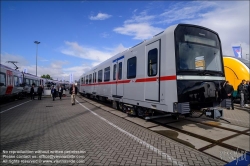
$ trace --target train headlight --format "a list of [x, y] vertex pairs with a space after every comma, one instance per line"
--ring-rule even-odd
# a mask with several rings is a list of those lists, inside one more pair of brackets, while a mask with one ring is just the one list
[[179, 103], [175, 102], [173, 104], [173, 112], [177, 112], [178, 110], [178, 104]]

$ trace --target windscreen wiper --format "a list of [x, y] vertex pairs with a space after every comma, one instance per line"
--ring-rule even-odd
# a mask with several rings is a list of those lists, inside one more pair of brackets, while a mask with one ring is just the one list
[[202, 76], [209, 75], [221, 75], [222, 77], [222, 73], [218, 71], [202, 70], [199, 70], [197, 74], [200, 75], [204, 75]]

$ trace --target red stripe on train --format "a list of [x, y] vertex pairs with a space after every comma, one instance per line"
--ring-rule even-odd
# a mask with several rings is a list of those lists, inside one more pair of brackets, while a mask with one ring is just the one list
[[160, 81], [172, 80], [176, 80], [176, 75], [171, 75], [173, 76], [164, 76], [160, 77]]
[[[80, 86], [85, 86], [100, 85], [113, 84], [117, 84], [128, 83], [132, 80], [123, 80], [119, 81], [105, 82], [93, 84], [83, 84]], [[152, 77], [148, 78], [144, 78], [136, 79], [135, 82], [137, 83], [144, 82], [148, 82], [157, 81], [157, 78], [159, 77]], [[176, 75], [171, 75], [173, 76], [164, 76], [160, 77], [160, 81], [176, 80]]]

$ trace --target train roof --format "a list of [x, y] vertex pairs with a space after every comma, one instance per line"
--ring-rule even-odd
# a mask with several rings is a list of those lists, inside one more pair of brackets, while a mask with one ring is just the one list
[[[14, 70], [16, 69], [12, 68], [8, 66], [6, 66], [2, 64], [0, 64], [0, 67], [3, 67], [9, 69]], [[20, 70], [15, 70], [17, 71], [18, 71]]]
[[235, 57], [231, 56], [222, 56], [224, 57], [228, 57], [236, 59], [240, 61], [245, 64], [249, 69], [250, 67], [250, 61], [246, 59], [242, 58]]

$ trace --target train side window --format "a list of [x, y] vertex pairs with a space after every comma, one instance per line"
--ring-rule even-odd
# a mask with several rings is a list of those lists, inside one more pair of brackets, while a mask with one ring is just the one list
[[104, 82], [110, 81], [110, 67], [108, 67], [104, 69]]
[[102, 76], [103, 70], [99, 70], [98, 73], [98, 82], [102, 82]]
[[81, 84], [85, 84], [85, 75], [83, 78], [83, 83]]
[[116, 64], [114, 64], [113, 71], [113, 80], [116, 80]]
[[19, 86], [19, 81], [17, 76], [14, 76], [14, 86], [17, 86], [15, 87]]
[[92, 74], [90, 74], [89, 77], [89, 84], [93, 83], [92, 82]]
[[96, 71], [94, 74], [94, 83], [96, 83]]
[[23, 82], [23, 78], [22, 77], [18, 77], [19, 84], [22, 84]]
[[29, 79], [26, 78], [25, 81], [28, 86], [29, 84]]
[[83, 84], [83, 76], [81, 79], [81, 83]]
[[158, 71], [157, 72], [158, 68], [158, 52], [157, 48], [153, 49], [148, 52], [148, 76], [156, 76]]
[[2, 85], [3, 86], [7, 85], [6, 84], [6, 74], [2, 73], [0, 73], [0, 82]]
[[122, 78], [122, 62], [120, 62], [118, 66], [118, 79], [121, 80]]
[[88, 84], [88, 75], [86, 75], [86, 84]]
[[133, 57], [127, 60], [127, 77], [128, 79], [133, 78], [137, 77], [136, 76], [136, 64], [137, 58], [135, 57]]

